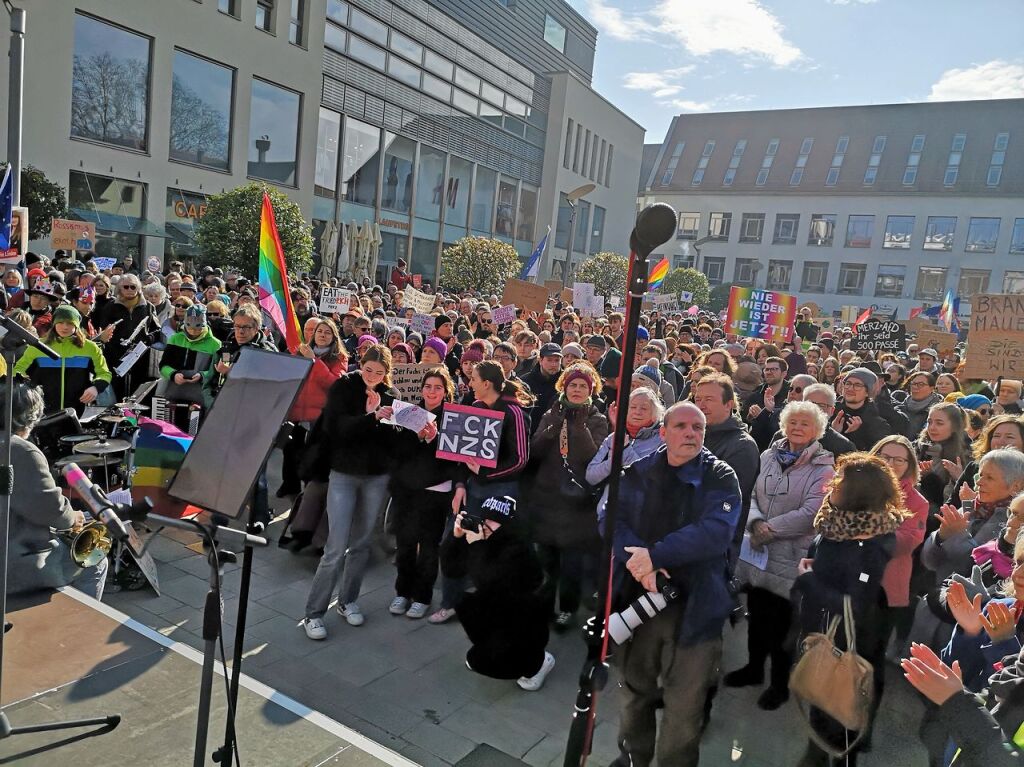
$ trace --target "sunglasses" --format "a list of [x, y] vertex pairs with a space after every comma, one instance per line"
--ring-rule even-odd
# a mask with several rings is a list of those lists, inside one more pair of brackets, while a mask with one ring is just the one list
[[120, 286], [123, 290], [137, 291], [138, 290], [137, 286], [129, 284]]

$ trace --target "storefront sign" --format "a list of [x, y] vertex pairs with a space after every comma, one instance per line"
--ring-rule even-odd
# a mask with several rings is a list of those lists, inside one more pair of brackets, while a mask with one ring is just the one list
[[496, 467], [504, 416], [502, 412], [467, 406], [452, 404], [446, 404], [443, 411], [438, 438], [437, 458], [459, 462], [475, 461], [482, 466], [492, 468]]
[[408, 220], [400, 220], [388, 218], [381, 218], [378, 222], [381, 227], [387, 227], [400, 230], [408, 233], [410, 229], [410, 224]]
[[173, 207], [174, 214], [180, 218], [198, 220], [205, 216], [208, 208], [208, 203], [204, 202], [200, 203], [178, 199], [174, 202]]

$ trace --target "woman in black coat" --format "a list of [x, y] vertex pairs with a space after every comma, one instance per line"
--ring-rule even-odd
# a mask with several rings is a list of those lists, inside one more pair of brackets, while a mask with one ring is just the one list
[[[149, 345], [154, 339], [154, 334], [159, 334], [161, 326], [155, 308], [142, 297], [141, 282], [137, 276], [129, 274], [122, 276], [117, 286], [115, 299], [104, 307], [98, 317], [100, 328], [116, 323], [111, 340], [104, 344], [104, 355], [112, 372], [125, 355], [138, 341]], [[115, 374], [112, 383], [116, 395], [119, 401], [149, 378], [149, 353], [147, 350], [132, 366], [123, 377]], [[146, 324], [129, 345], [128, 339], [132, 337], [140, 323]]]

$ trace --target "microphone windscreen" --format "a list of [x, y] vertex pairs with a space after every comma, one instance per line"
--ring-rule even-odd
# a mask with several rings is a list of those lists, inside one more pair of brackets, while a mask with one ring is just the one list
[[669, 205], [665, 203], [656, 203], [646, 207], [638, 214], [634, 231], [637, 239], [642, 244], [653, 249], [670, 240], [674, 235], [676, 230], [677, 216], [675, 210]]

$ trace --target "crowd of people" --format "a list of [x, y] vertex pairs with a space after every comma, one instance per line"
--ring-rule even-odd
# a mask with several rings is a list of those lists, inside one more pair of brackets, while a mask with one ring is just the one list
[[[354, 297], [345, 313], [318, 312], [320, 289], [339, 282], [293, 277], [291, 296], [304, 338], [295, 352], [315, 363], [291, 411], [278, 496], [293, 500], [282, 546], [320, 556], [301, 624], [310, 641], [327, 640], [330, 605], [350, 627], [363, 625], [362, 582], [380, 526], [394, 536], [396, 579], [390, 614], [440, 624], [458, 617], [469, 639], [468, 668], [537, 691], [555, 665], [548, 634], [570, 630], [596, 609], [603, 535], [613, 543], [612, 610], [618, 612], [671, 582], [678, 596], [644, 621], [612, 655], [621, 680], [620, 765], [694, 765], [718, 686], [764, 686], [756, 705], [770, 711], [784, 705], [803, 636], [826, 630], [833, 618], [855, 623], [856, 652], [873, 667], [873, 713], [885, 691], [886, 665], [899, 667], [929, 708], [920, 735], [933, 765], [1016, 764], [1024, 719], [1022, 636], [1024, 597], [1024, 423], [1021, 380], [971, 380], [963, 375], [964, 345], [943, 354], [912, 342], [897, 352], [855, 352], [855, 327], [824, 331], [805, 312], [786, 341], [770, 342], [729, 335], [717, 313], [642, 312], [634, 357], [623, 364], [626, 319], [610, 305], [594, 318], [553, 297], [543, 312], [517, 310], [515, 321], [496, 325], [497, 296], [434, 290], [433, 332], [410, 331], [409, 276], [400, 265], [386, 286], [347, 284]], [[42, 472], [27, 436], [41, 413], [117, 400], [148, 378], [160, 378], [160, 396], [198, 408], [209, 407], [242, 346], [288, 351], [250, 280], [206, 266], [196, 274], [174, 262], [158, 275], [119, 262], [107, 273], [60, 253], [4, 275], [6, 312], [57, 350], [59, 362], [27, 351], [14, 369], [30, 378], [15, 415], [20, 451]], [[439, 427], [446, 403], [476, 405], [501, 414], [496, 466], [446, 460], [437, 454]], [[47, 529], [72, 522], [72, 513], [50, 479], [40, 498], [15, 503], [14, 566], [40, 572]], [[801, 767], [826, 763], [853, 742], [846, 764], [870, 746], [870, 724], [856, 734], [818, 709]], [[416, 404], [434, 417], [418, 433], [395, 426], [394, 365], [423, 363]], [[627, 386], [623, 464], [614, 527], [605, 527], [618, 392]], [[720, 674], [724, 624], [743, 611], [747, 616], [747, 664]], [[138, 339], [148, 348], [127, 370], [113, 371]], [[102, 577], [67, 575], [99, 597]]]

